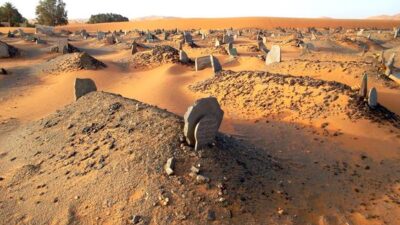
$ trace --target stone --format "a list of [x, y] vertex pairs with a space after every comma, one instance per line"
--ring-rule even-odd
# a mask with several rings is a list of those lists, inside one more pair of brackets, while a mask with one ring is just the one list
[[258, 41], [258, 50], [264, 53], [264, 54], [268, 54], [269, 51], [266, 47], [262, 41]]
[[368, 97], [368, 103], [369, 107], [373, 109], [377, 107], [378, 103], [378, 94], [374, 86], [370, 91]]
[[195, 130], [195, 139], [196, 141], [195, 146], [195, 150], [199, 150], [206, 146], [214, 141], [219, 128], [219, 125], [214, 116], [204, 116], [197, 124]]
[[54, 34], [54, 27], [52, 26], [48, 26], [36, 24], [35, 27], [35, 33], [37, 34], [41, 33], [42, 34], [48, 35], [50, 36]]
[[133, 55], [138, 52], [137, 45], [136, 41], [133, 41], [131, 49], [131, 54]]
[[227, 48], [228, 50], [233, 48], [233, 43], [231, 42], [229, 43], [228, 44]]
[[314, 32], [312, 32], [311, 35], [311, 40], [317, 40], [317, 38]]
[[175, 159], [172, 157], [168, 159], [164, 167], [165, 171], [169, 176], [174, 174], [174, 169]]
[[221, 46], [221, 44], [220, 40], [216, 39], [215, 43], [215, 47], [217, 47]]
[[193, 44], [193, 40], [192, 35], [188, 32], [184, 32], [183, 37], [184, 35], [184, 42], [190, 45]]
[[392, 74], [393, 67], [395, 58], [395, 54], [394, 52], [386, 63], [386, 67], [385, 74], [386, 75], [388, 76]]
[[211, 210], [210, 209], [207, 213], [207, 220], [210, 221], [214, 221], [216, 218], [215, 212]]
[[230, 56], [236, 57], [238, 55], [237, 50], [236, 48], [230, 48], [232, 49], [228, 49], [228, 52]]
[[76, 78], [75, 83], [75, 99], [77, 100], [81, 97], [91, 92], [96, 91], [97, 91], [97, 88], [93, 80], [89, 79], [86, 79]]
[[361, 83], [360, 87], [359, 94], [361, 97], [365, 98], [367, 97], [368, 87], [367, 88], [368, 77], [366, 73], [364, 73]]
[[183, 48], [183, 42], [179, 41], [181, 42], [178, 42], [178, 50], [182, 50]]
[[189, 63], [190, 61], [189, 57], [187, 56], [186, 52], [185, 52], [182, 50], [180, 50], [179, 53], [179, 58], [180, 62], [185, 63]]
[[201, 57], [197, 57], [195, 60], [195, 70], [198, 71], [212, 66], [211, 62], [210, 58], [211, 60], [210, 56], [205, 56]]
[[[220, 107], [219, 103], [215, 97], [208, 97], [206, 98], [202, 98], [197, 100], [193, 105], [189, 107], [184, 116], [184, 123], [185, 121], [184, 130], [184, 134], [186, 138], [187, 143], [191, 146], [195, 146], [196, 142], [195, 132], [197, 125], [201, 120], [207, 116], [214, 118], [214, 122], [217, 128], [212, 130], [218, 130], [222, 121], [224, 113]], [[204, 129], [205, 124], [201, 124], [199, 130], [200, 128], [200, 132], [199, 136]], [[207, 117], [206, 120], [203, 120], [203, 123], [207, 123], [208, 120], [211, 120]]]
[[104, 39], [106, 36], [107, 35], [103, 32], [97, 32], [97, 40], [99, 40], [99, 41]]
[[10, 55], [9, 51], [8, 46], [6, 43], [2, 42], [0, 42], [0, 58], [9, 58], [10, 56]]
[[394, 38], [396, 38], [400, 36], [400, 28], [394, 28]]
[[273, 45], [267, 55], [266, 60], [266, 64], [269, 65], [274, 63], [278, 63], [281, 62], [281, 51], [279, 46], [277, 45]]
[[229, 35], [224, 35], [222, 41], [224, 44], [233, 43], [234, 41], [233, 36]]
[[211, 66], [212, 66], [214, 73], [218, 73], [218, 72], [222, 71], [222, 67], [221, 64], [220, 64], [218, 59], [212, 55], [210, 55]]

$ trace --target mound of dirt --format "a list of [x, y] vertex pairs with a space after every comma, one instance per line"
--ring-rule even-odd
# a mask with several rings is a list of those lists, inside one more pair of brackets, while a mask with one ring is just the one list
[[0, 58], [6, 58], [15, 57], [19, 55], [20, 53], [18, 49], [11, 45], [8, 45], [7, 43], [0, 41]]
[[62, 72], [82, 70], [82, 69], [89, 70], [93, 70], [100, 69], [106, 67], [106, 66], [103, 62], [99, 61], [85, 52], [78, 52], [74, 53], [62, 55], [50, 60], [43, 65], [42, 71], [48, 73], [58, 73]]
[[286, 115], [292, 119], [307, 120], [342, 115], [347, 115], [349, 119], [367, 118], [376, 122], [388, 122], [400, 128], [400, 117], [381, 106], [374, 110], [370, 109], [364, 100], [359, 97], [357, 91], [353, 90], [347, 85], [333, 81], [327, 81], [315, 79], [308, 77], [285, 75], [273, 74], [266, 72], [242, 71], [243, 72], [223, 71], [219, 75], [208, 80], [189, 86], [192, 90], [216, 96], [221, 104], [242, 118], [251, 119], [263, 117], [267, 117], [271, 115]]
[[[28, 224], [126, 224], [206, 224], [213, 221], [217, 224], [244, 224], [247, 220], [257, 225], [266, 219], [260, 216], [267, 210], [276, 211], [268, 203], [272, 200], [260, 193], [260, 188], [268, 192], [277, 185], [273, 181], [283, 170], [276, 160], [262, 151], [223, 134], [218, 134], [215, 143], [200, 151], [195, 151], [186, 144], [183, 134], [183, 121], [180, 117], [161, 109], [117, 95], [93, 91], [62, 110], [28, 126], [15, 133], [4, 147], [8, 149], [16, 149], [8, 154], [13, 160], [3, 165], [17, 168], [2, 178], [0, 188], [0, 200], [1, 204], [0, 217], [5, 224], [16, 224], [22, 220]], [[169, 158], [174, 158], [174, 175], [168, 176], [163, 167]]]
[[225, 47], [221, 45], [222, 46], [214, 47], [208, 47], [201, 50], [200, 53], [202, 55], [229, 55], [228, 51], [226, 49], [226, 47]]
[[139, 52], [133, 55], [133, 56], [126, 60], [120, 62], [127, 63], [135, 68], [150, 68], [158, 66], [167, 63], [175, 63], [179, 62], [179, 51], [176, 49], [170, 46], [166, 45], [159, 45], [161, 46], [156, 46], [152, 49], [149, 51]]

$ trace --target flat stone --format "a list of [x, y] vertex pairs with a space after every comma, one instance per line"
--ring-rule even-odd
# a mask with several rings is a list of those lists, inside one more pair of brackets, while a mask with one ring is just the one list
[[88, 93], [95, 91], [97, 91], [97, 88], [93, 80], [89, 79], [86, 79], [76, 78], [75, 83], [75, 99], [77, 100]]

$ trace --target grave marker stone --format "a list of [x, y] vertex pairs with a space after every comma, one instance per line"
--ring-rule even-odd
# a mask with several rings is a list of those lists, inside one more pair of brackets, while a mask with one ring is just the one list
[[370, 91], [368, 97], [368, 103], [369, 107], [373, 109], [377, 107], [378, 103], [378, 94], [374, 86]]
[[75, 99], [77, 100], [81, 97], [91, 92], [96, 91], [97, 91], [97, 88], [93, 80], [89, 79], [86, 79], [76, 78], [75, 83], [75, 87], [74, 85], [75, 91]]
[[359, 95], [364, 98], [366, 98], [367, 97], [368, 89], [367, 85], [368, 81], [368, 77], [366, 73], [364, 73], [361, 83], [360, 89], [359, 91]]
[[[219, 104], [216, 98], [212, 97], [198, 99], [193, 105], [189, 107], [184, 116], [184, 123], [185, 121], [184, 130], [184, 134], [186, 138], [187, 143], [192, 146], [196, 146], [196, 135], [199, 142], [198, 148], [203, 146], [216, 135], [222, 121], [224, 113], [221, 109]], [[197, 124], [201, 121], [203, 122], [199, 125]], [[205, 132], [210, 132], [209, 134], [205, 134]]]
[[266, 60], [266, 64], [269, 65], [275, 63], [277, 63], [281, 62], [281, 54], [280, 47], [277, 45], [273, 45], [267, 55]]

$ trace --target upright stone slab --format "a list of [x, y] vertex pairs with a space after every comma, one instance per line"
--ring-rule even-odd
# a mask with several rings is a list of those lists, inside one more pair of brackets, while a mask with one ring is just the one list
[[184, 42], [180, 41], [178, 43], [178, 50], [182, 50], [183, 48], [183, 43]]
[[199, 150], [213, 142], [218, 131], [219, 127], [219, 126], [218, 122], [214, 116], [207, 115], [201, 119], [200, 120], [197, 124], [195, 128], [194, 134], [195, 138], [195, 150]]
[[392, 72], [394, 64], [395, 57], [395, 53], [393, 53], [387, 62], [386, 65], [385, 75], [389, 76], [390, 74], [391, 76]]
[[378, 103], [378, 94], [374, 86], [370, 91], [368, 97], [368, 103], [369, 107], [373, 109], [377, 107]]
[[77, 100], [88, 93], [95, 91], [97, 91], [97, 88], [93, 80], [89, 79], [86, 79], [76, 78], [75, 83], [75, 87], [74, 85], [75, 91], [75, 99]]
[[264, 37], [262, 37], [262, 41], [265, 46], [267, 43], [267, 39], [264, 35]]
[[236, 48], [230, 48], [232, 49], [228, 49], [228, 52], [230, 56], [235, 57], [238, 55], [237, 50]]
[[233, 48], [233, 43], [232, 42], [228, 43], [228, 47], [227, 45], [228, 50]]
[[195, 70], [198, 71], [212, 66], [210, 58], [212, 57], [208, 56], [204, 56], [202, 57], [197, 57], [195, 60]]
[[277, 63], [281, 62], [281, 54], [280, 47], [277, 45], [273, 45], [267, 55], [266, 60], [266, 64], [269, 65], [273, 63]]
[[215, 47], [217, 47], [221, 46], [221, 44], [220, 40], [216, 39], [215, 43]]
[[220, 64], [218, 59], [212, 55], [210, 55], [211, 67], [212, 65], [213, 71], [214, 73], [218, 73], [218, 72], [222, 71], [222, 68], [221, 64]]
[[189, 57], [187, 56], [186, 52], [185, 52], [182, 50], [180, 50], [179, 53], [179, 58], [180, 62], [185, 63], [189, 63], [190, 61]]
[[400, 36], [400, 28], [394, 28], [394, 38], [396, 38]]
[[315, 34], [314, 33], [313, 31], [311, 34], [311, 40], [317, 40], [317, 38]]
[[133, 55], [138, 52], [137, 45], [136, 41], [133, 41], [131, 49], [131, 54]]
[[[184, 130], [184, 134], [186, 138], [187, 143], [192, 146], [195, 146], [196, 142], [196, 138], [195, 131], [197, 127], [197, 132], [198, 140], [200, 140], [200, 146], [202, 145], [214, 135], [214, 137], [219, 128], [223, 118], [224, 113], [221, 108], [216, 98], [212, 97], [208, 97], [197, 100], [193, 105], [189, 107], [184, 116], [184, 123], [185, 121]], [[206, 136], [203, 132], [207, 130], [212, 131], [212, 133]], [[203, 123], [198, 126], [196, 125], [203, 119]], [[215, 126], [216, 128], [210, 129]]]
[[8, 58], [10, 57], [9, 48], [7, 44], [3, 42], [0, 42], [0, 58]]
[[235, 40], [233, 40], [233, 36], [228, 35], [224, 35], [223, 38], [222, 42], [225, 44], [231, 43]]
[[368, 89], [367, 85], [368, 81], [368, 77], [366, 73], [364, 73], [361, 83], [360, 87], [359, 94], [361, 97], [365, 98], [367, 97]]
[[184, 42], [190, 45], [191, 44], [193, 44], [193, 40], [192, 35], [188, 32], [184, 32]]

